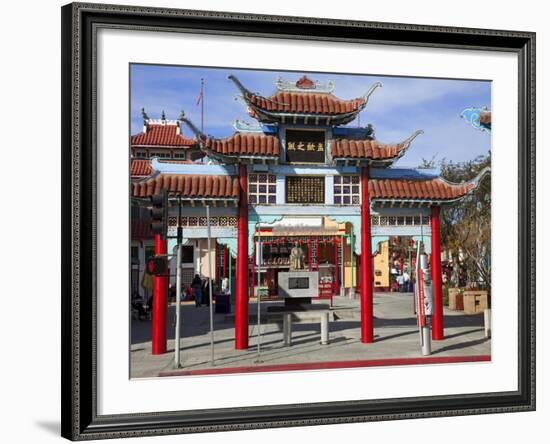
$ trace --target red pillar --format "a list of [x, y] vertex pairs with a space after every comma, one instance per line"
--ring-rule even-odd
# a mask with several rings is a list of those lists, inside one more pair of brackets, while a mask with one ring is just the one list
[[440, 206], [431, 206], [431, 216], [430, 220], [431, 224], [431, 273], [433, 289], [433, 303], [432, 326], [432, 340], [444, 340], [443, 321], [443, 310], [442, 287], [441, 260], [440, 233]]
[[[307, 243], [308, 251], [308, 271], [311, 271], [312, 269], [312, 250], [311, 237], [308, 237]], [[318, 255], [318, 252], [317, 253]]]
[[[166, 327], [167, 305], [168, 277], [164, 276], [154, 276], [153, 281], [153, 296], [152, 319], [152, 354], [157, 355], [165, 353], [167, 348]], [[154, 240], [154, 251], [155, 255], [162, 255], [167, 253], [167, 241], [162, 239], [160, 235], [156, 233]]]
[[369, 181], [367, 167], [363, 167], [361, 171], [361, 250], [360, 273], [361, 280], [360, 295], [361, 317], [361, 342], [366, 343], [373, 343], [373, 300], [371, 243], [370, 232], [370, 200], [368, 187]]
[[339, 269], [340, 268], [338, 264], [338, 242], [336, 238], [333, 238], [333, 252], [335, 268], [335, 277], [333, 287], [333, 293], [337, 293], [339, 296], [340, 294]]
[[244, 350], [248, 348], [248, 293], [249, 289], [248, 280], [248, 208], [247, 181], [247, 169], [245, 164], [239, 164], [239, 204], [238, 227], [237, 249], [236, 278], [235, 320], [235, 349], [240, 350]]
[[[251, 264], [251, 281], [250, 292], [249, 296], [254, 298], [254, 291], [256, 284], [256, 271], [255, 266], [257, 251], [255, 238], [253, 238], [253, 250]], [[259, 282], [258, 285], [259, 287]]]

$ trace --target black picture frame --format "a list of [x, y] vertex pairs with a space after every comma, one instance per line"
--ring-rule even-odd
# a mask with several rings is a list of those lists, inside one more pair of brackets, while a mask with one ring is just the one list
[[[62, 7], [62, 228], [62, 437], [75, 440], [279, 427], [524, 411], [535, 410], [535, 33], [526, 32], [339, 20], [316, 18], [275, 16], [93, 4], [73, 3]], [[97, 414], [96, 347], [96, 216], [97, 212], [96, 185], [97, 172], [95, 138], [95, 37], [99, 27], [217, 34], [357, 43], [369, 43], [427, 47], [511, 52], [517, 55], [519, 69], [518, 210], [519, 223], [518, 292], [518, 391], [504, 392], [299, 404], [101, 416]]]

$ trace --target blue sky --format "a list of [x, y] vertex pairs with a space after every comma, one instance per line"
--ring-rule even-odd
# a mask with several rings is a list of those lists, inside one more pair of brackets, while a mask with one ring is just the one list
[[[131, 75], [131, 134], [139, 133], [144, 126], [140, 108], [144, 107], [150, 118], [158, 119], [164, 109], [167, 119], [177, 119], [181, 110], [198, 126], [200, 125], [200, 106], [196, 105], [202, 77], [205, 83], [205, 108], [204, 132], [217, 137], [226, 137], [234, 132], [232, 124], [235, 119], [254, 122], [240, 101], [236, 100], [238, 93], [236, 86], [227, 78], [229, 74], [235, 75], [249, 90], [268, 96], [275, 92], [275, 80], [280, 76], [287, 80], [295, 81], [305, 73], [313, 80], [336, 82], [333, 94], [342, 99], [351, 99], [363, 95], [375, 81], [379, 81], [384, 85], [373, 93], [366, 108], [361, 113], [360, 120], [362, 127], [371, 122], [374, 126], [376, 137], [382, 144], [402, 141], [418, 129], [424, 130], [398, 162], [399, 166], [418, 166], [423, 158], [439, 160], [443, 158], [457, 162], [470, 160], [489, 151], [491, 146], [490, 134], [474, 129], [459, 117], [464, 108], [486, 106], [491, 110], [491, 83], [486, 81], [415, 78], [384, 76], [243, 70], [227, 68], [212, 68], [132, 64], [130, 69]], [[188, 129], [184, 127], [184, 134], [192, 137]], [[358, 126], [357, 119], [348, 126]]]

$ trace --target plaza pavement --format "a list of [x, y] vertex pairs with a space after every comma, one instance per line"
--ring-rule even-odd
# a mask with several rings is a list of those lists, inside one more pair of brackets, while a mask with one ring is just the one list
[[[174, 348], [175, 304], [171, 304], [168, 311], [167, 334], [168, 339], [167, 354], [152, 356], [151, 351], [151, 321], [132, 320], [130, 356], [132, 378], [136, 378], [220, 372], [243, 372], [276, 369], [289, 369], [322, 363], [355, 362], [359, 365], [385, 365], [395, 358], [405, 363], [410, 359], [410, 363], [420, 363], [422, 357], [418, 331], [412, 305], [413, 293], [375, 293], [374, 298], [374, 343], [363, 345], [360, 341], [360, 316], [358, 299], [351, 300], [346, 297], [334, 297], [330, 320], [330, 341], [328, 345], [320, 345], [320, 323], [293, 324], [292, 346], [284, 346], [281, 326], [275, 323], [264, 323], [267, 306], [282, 305], [282, 302], [262, 302], [260, 355], [258, 355], [257, 305], [254, 300], [250, 303], [249, 348], [244, 351], [234, 350], [234, 337], [233, 314], [214, 314], [214, 367], [211, 362], [209, 307], [196, 308], [193, 302], [182, 302], [181, 347], [181, 368], [174, 373]], [[491, 352], [490, 339], [485, 338], [483, 315], [468, 315], [444, 308], [445, 340], [432, 342], [432, 353], [426, 362], [441, 362], [454, 359], [462, 361], [487, 360]], [[320, 300], [313, 303], [327, 304], [329, 300]]]

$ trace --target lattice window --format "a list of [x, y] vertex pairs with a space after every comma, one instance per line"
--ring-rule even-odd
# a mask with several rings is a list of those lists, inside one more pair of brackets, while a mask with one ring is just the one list
[[137, 158], [144, 159], [148, 157], [146, 151], [136, 151], [135, 153], [135, 157]]
[[360, 175], [342, 175], [334, 177], [334, 203], [338, 205], [360, 205]]
[[[202, 227], [207, 227], [208, 223], [207, 222], [207, 217], [199, 217], [199, 226]], [[218, 226], [218, 223], [220, 218], [216, 217], [210, 217], [210, 226]]]
[[184, 159], [185, 157], [185, 153], [174, 153], [174, 158], [177, 159]]
[[197, 226], [198, 224], [198, 218], [196, 217], [189, 217], [188, 221], [188, 225], [191, 226]]
[[181, 220], [181, 225], [183, 226], [187, 226], [188, 224], [188, 217], [182, 217]]
[[408, 226], [429, 225], [430, 221], [430, 216], [383, 216], [371, 215], [371, 225], [374, 226]]
[[173, 216], [169, 216], [171, 217], [168, 217], [168, 225], [171, 226], [177, 226], [177, 217]]
[[257, 174], [255, 173], [248, 176], [248, 198], [250, 204], [257, 204], [264, 205], [276, 203], [276, 176], [272, 174]]
[[153, 151], [150, 153], [150, 157], [166, 158], [170, 158], [170, 154], [169, 152], [165, 152], [159, 151], [160, 152]]
[[228, 218], [228, 225], [231, 226], [237, 226], [237, 217], [236, 217], [233, 216]]

